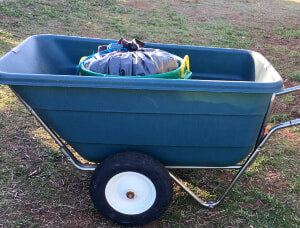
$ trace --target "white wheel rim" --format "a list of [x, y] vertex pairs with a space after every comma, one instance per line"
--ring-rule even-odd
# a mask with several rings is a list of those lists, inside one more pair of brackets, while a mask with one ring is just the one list
[[149, 178], [142, 174], [135, 172], [122, 172], [112, 177], [108, 182], [105, 188], [105, 196], [107, 201], [112, 208], [117, 211], [124, 214], [133, 215], [142, 213], [146, 211], [153, 205], [156, 198], [156, 191], [155, 187], [153, 183]]

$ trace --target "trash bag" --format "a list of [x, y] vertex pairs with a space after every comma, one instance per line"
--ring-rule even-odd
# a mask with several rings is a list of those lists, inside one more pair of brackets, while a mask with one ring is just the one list
[[144, 48], [145, 44], [140, 41], [135, 39], [130, 42], [126, 41], [125, 39], [121, 38], [117, 44], [104, 45], [98, 47], [98, 52], [90, 58], [84, 61], [84, 67], [88, 70], [98, 73], [103, 74], [125, 76], [140, 76], [160, 74], [172, 71], [178, 68], [179, 64], [172, 54], [162, 50], [158, 49], [148, 48]]

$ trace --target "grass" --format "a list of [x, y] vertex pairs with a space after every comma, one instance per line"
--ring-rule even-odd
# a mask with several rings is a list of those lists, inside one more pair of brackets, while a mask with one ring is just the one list
[[300, 27], [298, 27], [295, 29], [291, 27], [281, 26], [279, 27], [278, 27], [274, 29], [274, 33], [288, 39], [296, 39], [300, 37]]
[[[0, 2], [0, 55], [4, 54], [30, 35], [45, 33], [118, 39], [122, 36], [127, 39], [136, 38], [149, 42], [250, 49], [264, 53], [283, 77], [291, 83], [299, 84], [299, 27], [294, 26], [298, 13], [292, 2], [284, 2], [286, 10], [281, 10], [281, 3], [264, 1], [248, 1], [246, 5], [236, 1], [226, 2], [226, 10], [220, 1], [162, 1], [140, 2], [136, 1], [106, 0], [102, 1], [70, 0], [5, 0]], [[75, 223], [79, 227], [113, 227], [117, 226], [98, 214], [89, 198], [89, 181], [91, 173], [77, 170], [63, 158], [57, 146], [12, 94], [7, 86], [0, 84], [0, 227], [72, 227]], [[253, 164], [242, 177], [222, 204], [213, 209], [207, 209], [200, 206], [186, 193], [174, 184], [174, 197], [169, 209], [157, 222], [158, 226], [175, 227], [299, 227], [298, 197], [299, 193], [299, 147], [300, 135], [299, 126], [289, 129], [285, 129], [275, 134]], [[205, 170], [174, 170], [177, 175], [200, 196], [207, 200], [218, 198], [230, 179], [235, 175], [235, 171]], [[299, 95], [293, 94], [284, 97], [277, 105], [286, 109], [281, 113], [272, 113], [270, 125], [292, 119], [293, 106], [299, 107]], [[257, 7], [258, 3], [266, 7], [263, 13], [258, 12], [264, 7]]]
[[280, 114], [275, 114], [271, 116], [270, 121], [272, 123], [277, 124], [283, 122], [289, 121], [290, 119], [290, 113], [284, 113]]
[[293, 72], [285, 74], [284, 74], [286, 77], [296, 81], [300, 82], [300, 72]]
[[0, 29], [0, 55], [2, 55], [6, 53], [6, 51], [12, 48], [17, 45], [20, 41], [21, 40], [17, 39], [11, 34], [5, 31]]
[[292, 104], [295, 100], [295, 96], [292, 94], [287, 94], [280, 102], [284, 104]]

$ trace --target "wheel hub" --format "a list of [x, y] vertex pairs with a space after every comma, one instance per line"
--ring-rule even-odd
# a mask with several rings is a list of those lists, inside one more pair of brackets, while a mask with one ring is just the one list
[[153, 205], [156, 198], [156, 190], [154, 185], [152, 181], [146, 176], [140, 173], [128, 171], [126, 172], [122, 172], [112, 177], [107, 183], [105, 190], [105, 196], [107, 201], [112, 208], [117, 211], [124, 214], [133, 215], [139, 214], [144, 212], [148, 210]]
[[135, 195], [133, 191], [128, 191], [126, 194], [127, 198], [132, 199], [136, 196]]

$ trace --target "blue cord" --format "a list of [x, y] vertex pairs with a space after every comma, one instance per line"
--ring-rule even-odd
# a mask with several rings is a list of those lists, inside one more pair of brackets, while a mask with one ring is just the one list
[[99, 52], [93, 54], [87, 57], [82, 61], [80, 63], [77, 67], [76, 74], [77, 76], [79, 73], [79, 71], [82, 65], [86, 60], [90, 59], [95, 56], [95, 55], [99, 53], [99, 55], [101, 55], [112, 52], [118, 50], [123, 50], [129, 52], [129, 50], [123, 47], [124, 46], [117, 43], [110, 43], [107, 48], [106, 50]]

